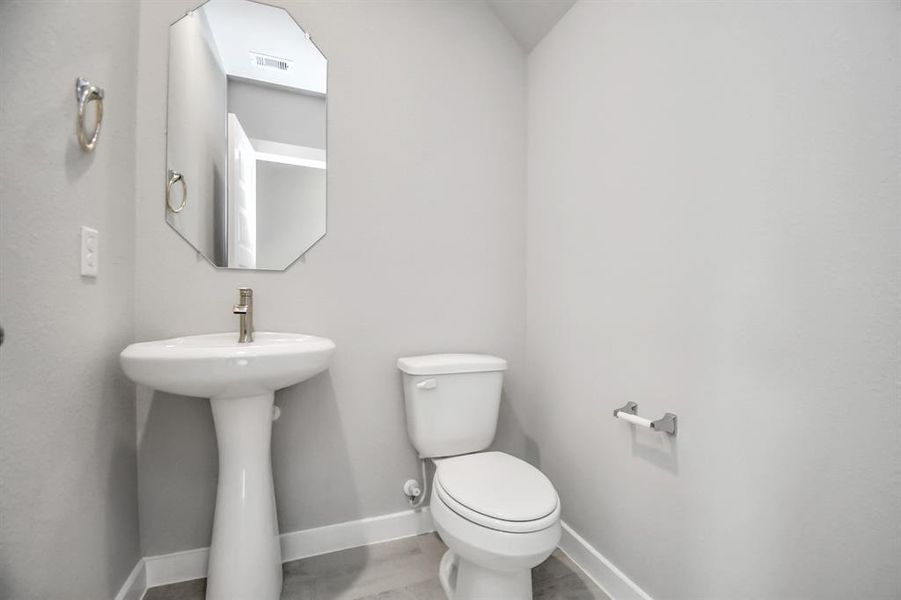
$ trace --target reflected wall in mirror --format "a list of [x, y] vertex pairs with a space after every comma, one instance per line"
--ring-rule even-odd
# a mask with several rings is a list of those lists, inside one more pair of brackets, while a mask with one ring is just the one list
[[326, 108], [327, 60], [286, 10], [247, 0], [211, 0], [171, 25], [169, 38], [166, 221], [216, 267], [281, 270], [288, 267], [326, 233]]

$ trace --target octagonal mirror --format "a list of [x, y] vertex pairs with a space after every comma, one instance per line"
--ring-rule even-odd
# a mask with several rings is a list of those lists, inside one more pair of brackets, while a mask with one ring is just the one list
[[326, 233], [326, 138], [327, 60], [307, 34], [285, 10], [248, 0], [210, 0], [171, 25], [169, 35], [166, 196], [165, 201], [166, 222], [217, 268], [285, 270]]

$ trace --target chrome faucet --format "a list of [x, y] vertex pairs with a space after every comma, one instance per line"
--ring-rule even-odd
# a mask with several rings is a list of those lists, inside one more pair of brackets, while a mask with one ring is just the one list
[[248, 287], [241, 287], [239, 290], [239, 303], [233, 307], [233, 313], [239, 316], [239, 343], [248, 343], [253, 341], [253, 290]]

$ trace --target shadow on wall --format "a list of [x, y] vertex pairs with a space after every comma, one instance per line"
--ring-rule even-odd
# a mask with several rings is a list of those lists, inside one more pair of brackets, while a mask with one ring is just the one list
[[7, 567], [3, 565], [0, 565], [0, 598], [12, 598], [12, 590], [8, 582], [11, 581], [11, 577], [8, 575], [9, 571]]
[[497, 435], [491, 449], [507, 453], [520, 458], [540, 469], [541, 465], [540, 449], [536, 441], [525, 433], [521, 421], [514, 408], [506, 390], [503, 390], [499, 412]]
[[632, 456], [639, 458], [661, 469], [678, 475], [678, 448], [676, 436], [645, 429], [634, 425], [629, 425], [631, 432], [631, 440]]
[[[135, 467], [136, 463], [135, 448], [125, 440], [121, 440], [116, 443], [111, 455], [106, 485], [107, 506], [112, 508], [103, 521], [106, 556], [103, 563], [106, 569], [106, 579], [108, 588], [114, 596], [123, 583], [123, 570], [127, 575], [134, 565], [129, 565], [136, 549], [134, 544], [139, 541], [138, 524], [135, 520], [137, 497], [136, 474]], [[127, 527], [132, 529], [132, 543], [123, 548], [123, 534], [122, 529]], [[120, 500], [125, 493], [133, 496], [133, 504], [129, 505]], [[130, 481], [129, 492], [122, 492], [123, 481]]]
[[144, 557], [204, 547], [210, 544], [218, 474], [218, 452], [209, 400], [165, 393], [138, 386], [138, 476], [141, 547]]
[[[208, 546], [211, 536], [218, 475], [218, 452], [209, 400], [162, 393], [138, 386], [139, 428], [138, 451], [142, 552], [146, 557]], [[272, 423], [272, 462], [280, 532], [287, 533], [362, 518], [346, 437], [330, 373], [327, 371], [302, 383], [277, 392], [275, 401], [281, 412], [279, 420]], [[289, 500], [303, 497], [303, 502]]]
[[[273, 423], [272, 454], [277, 509], [280, 532], [287, 533], [363, 518], [348, 449], [347, 440], [330, 371], [326, 371], [313, 378], [277, 392], [275, 402], [281, 413], [279, 419]], [[369, 549], [365, 546], [344, 552], [343, 561], [364, 566], [370, 559]], [[337, 583], [342, 589], [329, 590], [337, 594], [353, 586], [362, 569], [357, 569]]]
[[[74, 134], [68, 138], [65, 150], [65, 156], [63, 162], [68, 183], [76, 182], [87, 172], [94, 162], [96, 154], [92, 152], [86, 152], [80, 146]], [[72, 110], [71, 105], [71, 90], [66, 90], [65, 98], [61, 99], [61, 104], [57, 109], [64, 114]], [[85, 121], [89, 127], [95, 122], [94, 105], [91, 101], [85, 113]], [[36, 127], [33, 131], [39, 131], [41, 127]]]
[[227, 176], [220, 172], [218, 166], [214, 164], [213, 169], [211, 186], [213, 190], [213, 256], [211, 257], [216, 265], [228, 265], [228, 218], [226, 209], [228, 205], [227, 192], [223, 183]]
[[[355, 475], [349, 454], [345, 426], [342, 420], [330, 370], [326, 371], [308, 380], [276, 392], [276, 406], [280, 407], [281, 417], [273, 425], [272, 454], [279, 524], [282, 533], [297, 531], [363, 518], [358, 499]], [[297, 498], [305, 499], [298, 503]]]

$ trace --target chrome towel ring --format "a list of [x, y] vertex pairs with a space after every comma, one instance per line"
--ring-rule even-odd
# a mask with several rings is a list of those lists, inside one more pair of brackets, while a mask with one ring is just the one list
[[[89, 152], [93, 151], [100, 134], [103, 115], [103, 106], [104, 90], [79, 77], [76, 80], [76, 99], [78, 103], [78, 111], [76, 123], [76, 132], [80, 146], [84, 151]], [[84, 120], [86, 105], [91, 102], [96, 102], [96, 121], [92, 135], [88, 139], [84, 126]]]
[[[168, 172], [168, 179], [166, 187], [166, 208], [173, 213], [179, 213], [185, 208], [187, 201], [187, 189], [185, 179], [182, 174], [170, 169]], [[182, 200], [179, 206], [174, 207], [171, 202], [171, 194], [172, 186], [180, 181], [182, 190]]]

